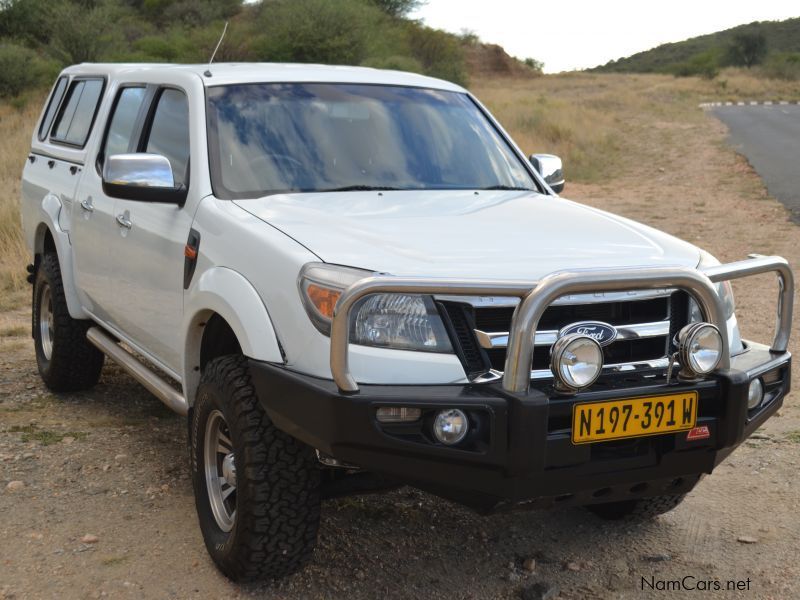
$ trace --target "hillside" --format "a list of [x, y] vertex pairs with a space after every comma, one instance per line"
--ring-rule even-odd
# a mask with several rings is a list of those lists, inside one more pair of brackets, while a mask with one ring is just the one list
[[688, 39], [680, 42], [663, 44], [652, 49], [634, 54], [628, 57], [617, 59], [590, 70], [600, 72], [674, 72], [680, 65], [688, 63], [699, 55], [714, 55], [724, 62], [724, 54], [737, 35], [759, 32], [766, 38], [767, 48], [770, 53], [789, 52], [800, 52], [800, 17], [781, 21], [770, 21], [756, 22], [709, 34]]

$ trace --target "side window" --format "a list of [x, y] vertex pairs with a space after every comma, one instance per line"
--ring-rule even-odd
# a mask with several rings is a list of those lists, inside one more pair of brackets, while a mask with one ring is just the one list
[[104, 162], [105, 157], [135, 151], [135, 147], [130, 149], [130, 144], [137, 118], [145, 96], [145, 87], [126, 87], [119, 91], [108, 127], [104, 144], [99, 156], [100, 165]]
[[56, 113], [63, 97], [67, 86], [68, 77], [62, 76], [57, 81], [49, 100], [46, 111], [43, 117], [38, 133], [38, 138], [43, 141], [46, 137], [49, 131]]
[[187, 177], [187, 169], [189, 161], [189, 125], [188, 102], [184, 93], [174, 89], [164, 89], [159, 96], [150, 127], [147, 142], [144, 148], [144, 152], [160, 154], [168, 158], [172, 167], [175, 185], [188, 184]]
[[87, 141], [102, 94], [104, 83], [102, 79], [82, 79], [73, 81], [70, 86], [66, 98], [56, 119], [53, 131], [51, 135], [51, 140], [76, 146], [83, 147]]

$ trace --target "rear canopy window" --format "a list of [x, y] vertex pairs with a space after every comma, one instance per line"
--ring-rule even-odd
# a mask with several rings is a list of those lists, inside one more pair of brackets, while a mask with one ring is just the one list
[[40, 140], [44, 140], [51, 126], [57, 110], [64, 95], [67, 85], [67, 77], [60, 77], [55, 85], [48, 104], [47, 109], [41, 123], [38, 135]]
[[102, 94], [104, 83], [102, 79], [80, 79], [72, 82], [64, 102], [56, 120], [51, 140], [76, 146], [83, 147], [87, 141]]

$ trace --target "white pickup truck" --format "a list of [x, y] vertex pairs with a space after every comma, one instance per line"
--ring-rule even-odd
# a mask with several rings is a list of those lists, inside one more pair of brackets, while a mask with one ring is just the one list
[[[82, 64], [61, 72], [37, 122], [22, 182], [22, 211], [33, 293], [32, 330], [40, 376], [55, 393], [82, 390], [97, 384], [107, 355], [188, 421], [192, 475], [199, 521], [209, 553], [222, 571], [236, 581], [280, 577], [301, 567], [314, 551], [322, 498], [412, 485], [482, 511], [583, 504], [603, 518], [647, 518], [671, 509], [782, 404], [790, 386], [789, 336], [794, 293], [793, 273], [782, 258], [755, 256], [726, 266], [696, 247], [643, 225], [563, 199], [560, 160], [550, 155], [525, 156], [476, 98], [455, 84], [411, 74], [362, 68], [275, 64], [154, 65]], [[774, 271], [780, 282], [775, 336], [769, 346], [740, 339], [729, 279]]]

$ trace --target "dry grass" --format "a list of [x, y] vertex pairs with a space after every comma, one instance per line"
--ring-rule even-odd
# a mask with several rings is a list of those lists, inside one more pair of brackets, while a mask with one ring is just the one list
[[0, 196], [0, 311], [12, 309], [27, 299], [25, 265], [29, 261], [22, 237], [19, 207], [21, 173], [30, 148], [30, 137], [41, 106], [40, 98], [28, 102], [22, 110], [7, 104], [0, 105], [0, 188], [3, 192]]

